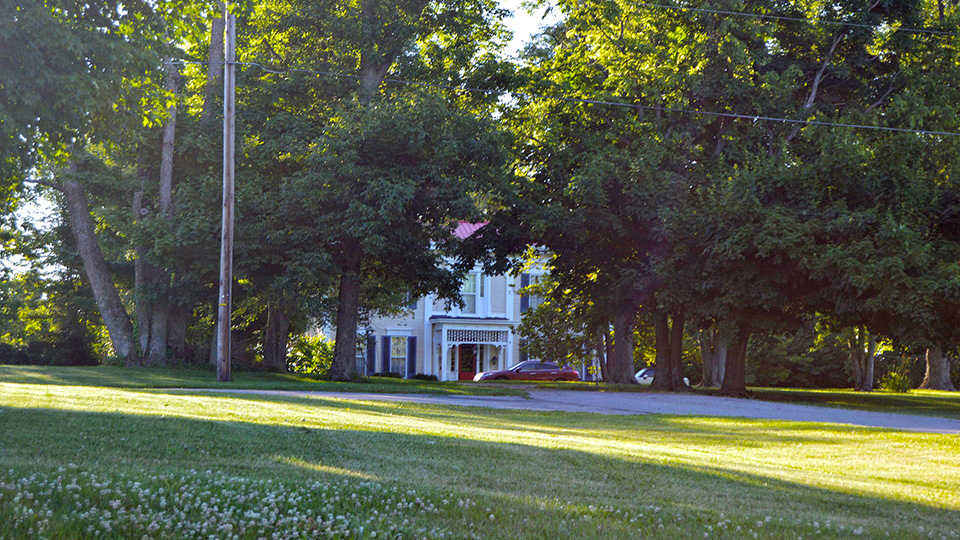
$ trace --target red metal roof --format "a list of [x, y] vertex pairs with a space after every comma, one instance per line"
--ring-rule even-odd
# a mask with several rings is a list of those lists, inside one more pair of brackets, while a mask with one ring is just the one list
[[461, 239], [465, 239], [469, 237], [478, 230], [489, 223], [487, 221], [475, 223], [464, 221], [459, 221], [454, 233], [455, 236]]

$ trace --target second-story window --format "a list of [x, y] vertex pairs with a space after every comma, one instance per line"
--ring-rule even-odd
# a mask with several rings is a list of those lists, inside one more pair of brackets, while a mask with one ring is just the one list
[[[529, 308], [533, 309], [537, 307], [543, 303], [544, 299], [542, 295], [538, 292], [530, 295]], [[542, 276], [536, 275], [531, 275], [529, 279], [529, 283], [531, 287], [540, 285], [541, 281], [543, 280]]]
[[461, 295], [464, 304], [461, 309], [461, 313], [468, 314], [477, 314], [479, 283], [479, 274], [471, 273], [466, 276], [461, 287]]

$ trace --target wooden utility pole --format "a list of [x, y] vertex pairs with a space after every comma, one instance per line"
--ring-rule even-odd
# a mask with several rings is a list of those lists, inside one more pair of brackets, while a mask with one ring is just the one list
[[230, 12], [228, 2], [223, 2], [226, 31], [224, 63], [223, 175], [223, 196], [219, 300], [217, 330], [217, 381], [231, 381], [231, 348], [230, 337], [232, 306], [233, 240], [234, 214], [234, 155], [235, 131], [235, 15]]

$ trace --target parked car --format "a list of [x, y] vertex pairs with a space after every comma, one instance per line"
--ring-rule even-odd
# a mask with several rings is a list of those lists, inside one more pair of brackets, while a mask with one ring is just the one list
[[494, 380], [535, 380], [558, 381], [580, 381], [580, 376], [576, 370], [567, 366], [561, 367], [554, 363], [534, 361], [526, 361], [504, 370], [477, 373], [473, 381]]
[[[650, 385], [653, 381], [655, 374], [655, 368], [644, 368], [635, 373], [635, 378], [638, 383], [642, 385]], [[685, 376], [683, 379], [685, 385], [688, 386], [690, 385], [689, 379]]]

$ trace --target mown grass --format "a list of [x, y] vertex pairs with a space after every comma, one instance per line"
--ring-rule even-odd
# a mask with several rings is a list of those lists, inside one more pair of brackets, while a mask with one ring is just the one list
[[130, 368], [103, 366], [85, 367], [20, 366], [0, 365], [0, 382], [38, 384], [89, 386], [123, 388], [202, 388], [206, 389], [227, 388], [242, 389], [353, 392], [404, 393], [459, 395], [468, 394], [491, 395], [526, 395], [522, 389], [503, 387], [480, 387], [464, 383], [445, 383], [417, 380], [373, 377], [364, 382], [331, 382], [308, 376], [289, 373], [271, 373], [234, 371], [230, 382], [217, 382], [215, 372], [210, 370], [177, 368]]
[[[180, 391], [0, 383], [0, 472], [0, 537], [141, 537], [137, 524], [154, 514], [162, 517], [150, 537], [257, 537], [255, 521], [285, 534], [295, 529], [306, 536], [377, 537], [603, 538], [957, 538], [960, 527], [960, 437], [820, 424], [708, 417], [620, 416], [465, 408], [313, 398], [240, 395], [216, 396]], [[182, 516], [160, 505], [160, 488], [189, 497]], [[78, 478], [83, 497], [61, 487]], [[215, 529], [226, 519], [231, 531]]]
[[[850, 389], [820, 389], [749, 387], [750, 399], [847, 409], [943, 417], [960, 420], [960, 392], [948, 392], [928, 390], [912, 390], [906, 393], [897, 393], [878, 390], [871, 392], [857, 392]], [[490, 388], [538, 389], [626, 392], [651, 392], [650, 386], [599, 384], [588, 382], [495, 381], [488, 384]], [[693, 387], [689, 390], [696, 395], [718, 395], [718, 389]]]
[[960, 419], [960, 392], [950, 392], [927, 390], [912, 390], [906, 393], [896, 393], [879, 390], [872, 392], [858, 392], [848, 389], [804, 389], [782, 388], [750, 388], [753, 399], [860, 410], [934, 416], [956, 419]]

